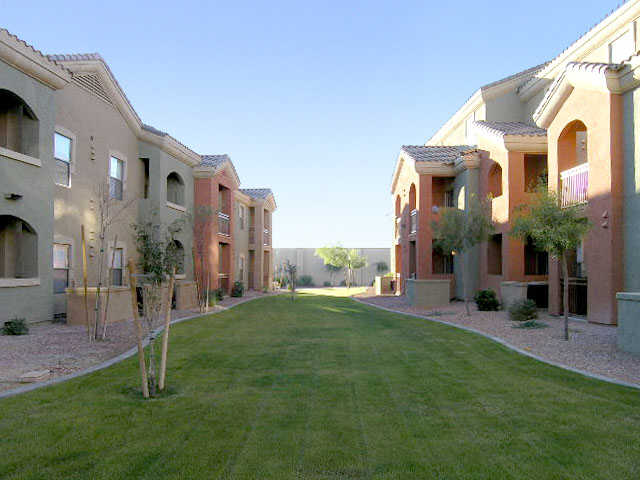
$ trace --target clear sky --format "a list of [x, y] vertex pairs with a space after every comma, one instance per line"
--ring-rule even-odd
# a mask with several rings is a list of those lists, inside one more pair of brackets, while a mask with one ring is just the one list
[[272, 187], [279, 207], [274, 217], [274, 247], [315, 247], [338, 242], [346, 246], [383, 247], [390, 246], [392, 203], [389, 190], [395, 160], [402, 144], [422, 144], [482, 85], [551, 59], [617, 6], [619, 0], [539, 0], [534, 3], [509, 0], [407, 1], [234, 1], [214, 2], [172, 1], [12, 1], [0, 0], [1, 25], [47, 54], [98, 52], [105, 58], [143, 121], [166, 131], [196, 151], [205, 154], [229, 153], [245, 187]]

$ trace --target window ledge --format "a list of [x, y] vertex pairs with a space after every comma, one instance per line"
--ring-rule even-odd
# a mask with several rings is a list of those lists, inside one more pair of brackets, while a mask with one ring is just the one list
[[167, 207], [178, 211], [185, 212], [186, 212], [186, 207], [178, 204], [172, 203], [174, 202], [167, 201], [166, 204]]
[[39, 276], [34, 278], [0, 278], [0, 288], [24, 287], [39, 286], [40, 284], [40, 280]]
[[37, 158], [26, 155], [0, 146], [0, 155], [6, 157], [25, 163], [35, 166], [40, 167], [42, 166], [41, 160]]

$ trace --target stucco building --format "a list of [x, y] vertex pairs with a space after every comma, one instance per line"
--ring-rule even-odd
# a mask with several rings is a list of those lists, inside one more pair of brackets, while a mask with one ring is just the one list
[[[400, 276], [399, 288], [403, 290], [410, 278], [425, 279], [444, 277], [451, 280], [451, 297], [462, 295], [457, 265], [463, 260], [473, 274], [471, 289], [492, 288], [506, 300], [529, 296], [554, 313], [560, 313], [562, 283], [558, 263], [530, 245], [509, 236], [514, 209], [528, 202], [534, 185], [541, 179], [548, 180], [549, 188], [558, 191], [563, 206], [579, 205], [593, 225], [582, 246], [571, 254], [569, 312], [597, 323], [616, 324], [618, 319], [617, 292], [639, 292], [640, 218], [638, 214], [638, 169], [640, 158], [637, 135], [640, 36], [640, 2], [636, 0], [623, 4], [552, 61], [482, 87], [422, 146], [402, 147], [397, 160], [391, 190], [397, 221], [393, 242], [393, 269]], [[451, 259], [431, 248], [431, 222], [437, 219], [439, 207], [465, 208], [473, 194], [483, 199], [490, 195], [491, 213], [496, 229], [495, 236], [462, 258]]]
[[[0, 321], [17, 316], [34, 322], [64, 316], [72, 323], [84, 322], [81, 304], [83, 280], [82, 228], [84, 230], [90, 303], [95, 298], [99, 272], [102, 268], [103, 287], [111, 283], [110, 321], [131, 317], [126, 263], [129, 259], [138, 260], [131, 224], [145, 222], [166, 226], [181, 223], [181, 229], [174, 240], [180, 253], [174, 302], [175, 308], [186, 309], [195, 306], [196, 290], [193, 261], [196, 205], [210, 207], [216, 215], [215, 246], [206, 252], [212, 279], [210, 289], [222, 287], [227, 291], [237, 278], [256, 288], [270, 287], [272, 270], [269, 254], [271, 248], [270, 217], [276, 207], [273, 194], [267, 189], [241, 191], [235, 169], [229, 160], [219, 169], [211, 163], [211, 156], [201, 156], [165, 132], [142, 122], [108, 65], [99, 54], [44, 55], [5, 30], [0, 30], [0, 249]], [[235, 195], [239, 195], [247, 210], [243, 214], [248, 224], [236, 234]], [[234, 240], [241, 241], [245, 238], [242, 263], [233, 255]], [[260, 243], [249, 243], [250, 232], [257, 224], [261, 230]], [[109, 227], [103, 243], [100, 237], [101, 217], [104, 212]], [[203, 181], [216, 188], [216, 195], [203, 196]], [[111, 278], [106, 274], [113, 261]]]

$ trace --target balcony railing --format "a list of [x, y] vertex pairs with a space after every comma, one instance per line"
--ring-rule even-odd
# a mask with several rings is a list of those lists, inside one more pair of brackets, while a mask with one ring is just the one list
[[412, 212], [411, 210], [410, 219], [410, 234], [413, 234], [417, 232], [418, 226], [418, 212], [415, 208]]
[[568, 170], [566, 170], [560, 173], [561, 181], [561, 205], [563, 208], [575, 205], [582, 204], [587, 202], [588, 181], [588, 164], [584, 163]]
[[271, 235], [270, 230], [265, 228], [263, 232], [263, 245], [266, 246], [270, 245], [271, 243]]
[[228, 214], [225, 214], [219, 211], [218, 216], [218, 233], [226, 236], [230, 236], [230, 218]]

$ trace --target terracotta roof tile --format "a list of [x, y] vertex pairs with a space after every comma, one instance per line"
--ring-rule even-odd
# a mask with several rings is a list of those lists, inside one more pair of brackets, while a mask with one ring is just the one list
[[545, 129], [544, 129], [521, 122], [474, 121], [474, 126], [479, 129], [501, 136], [511, 135], [539, 137], [540, 136], [546, 136], [547, 133]]
[[447, 146], [402, 146], [401, 150], [411, 157], [414, 161], [419, 162], [453, 163], [462, 155], [466, 152], [474, 149], [474, 147], [465, 145]]
[[273, 194], [272, 190], [269, 188], [245, 188], [240, 190], [241, 192], [253, 198], [260, 199], [265, 199], [269, 196]]

